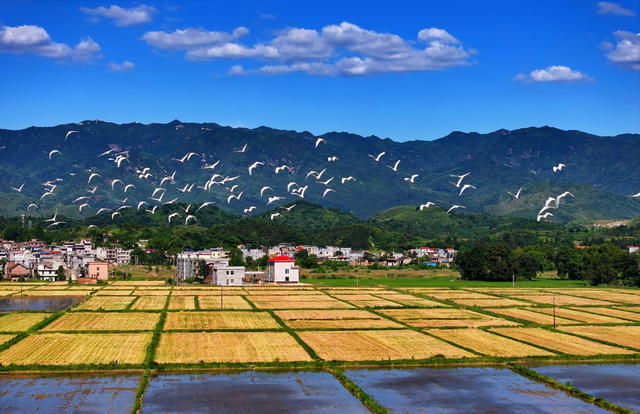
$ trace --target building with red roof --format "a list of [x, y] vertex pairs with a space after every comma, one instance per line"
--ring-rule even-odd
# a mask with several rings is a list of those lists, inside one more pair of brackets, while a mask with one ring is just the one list
[[299, 283], [299, 267], [295, 266], [295, 260], [291, 257], [280, 255], [268, 259], [267, 281], [277, 283]]

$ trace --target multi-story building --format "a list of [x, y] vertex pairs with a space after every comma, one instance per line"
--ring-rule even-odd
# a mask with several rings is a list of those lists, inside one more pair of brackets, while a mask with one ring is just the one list
[[197, 251], [185, 251], [176, 255], [176, 278], [181, 281], [196, 277], [199, 264], [202, 260], [206, 265], [215, 264], [225, 266], [229, 266], [228, 252], [220, 248]]

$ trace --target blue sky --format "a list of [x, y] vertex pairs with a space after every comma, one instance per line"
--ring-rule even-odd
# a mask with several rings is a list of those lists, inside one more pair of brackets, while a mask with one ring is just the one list
[[546, 1], [398, 1], [382, 3], [333, 1], [313, 2], [280, 2], [148, 1], [102, 1], [3, 0], [0, 4], [0, 68], [2, 92], [0, 103], [0, 128], [16, 129], [95, 119], [117, 122], [167, 122], [174, 119], [249, 127], [266, 126], [314, 132], [345, 131], [400, 140], [439, 138], [454, 130], [483, 132], [546, 125], [606, 135], [640, 131], [640, 0], [601, 2], [588, 0]]

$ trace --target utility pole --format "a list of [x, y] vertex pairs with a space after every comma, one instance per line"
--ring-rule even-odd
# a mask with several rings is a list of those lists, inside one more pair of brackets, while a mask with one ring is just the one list
[[555, 330], [556, 326], [556, 312], [555, 297], [555, 293], [553, 296], [553, 327]]

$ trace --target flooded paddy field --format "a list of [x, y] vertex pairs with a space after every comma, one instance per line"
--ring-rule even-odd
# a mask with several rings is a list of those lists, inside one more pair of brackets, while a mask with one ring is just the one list
[[369, 412], [360, 401], [350, 394], [331, 374], [324, 372], [244, 372], [229, 374], [183, 374], [155, 376], [151, 378], [143, 400], [142, 413], [168, 412], [177, 413], [200, 413], [205, 412], [228, 413], [248, 413], [252, 412], [281, 413], [297, 412], [323, 414], [328, 413], [365, 413]]
[[91, 413], [112, 414], [127, 413], [132, 409], [137, 389], [141, 376], [67, 375], [42, 376], [3, 374], [0, 377], [0, 410], [3, 414], [40, 412], [45, 413]]
[[81, 301], [86, 297], [82, 296], [75, 296], [55, 297], [8, 297], [0, 298], [0, 313], [20, 311], [60, 311], [68, 309]]
[[606, 411], [519, 375], [506, 368], [485, 367], [475, 368], [456, 368], [376, 369], [345, 370], [345, 375], [380, 404], [388, 408], [390, 413], [458, 413], [462, 412], [523, 413], [606, 413]]
[[530, 368], [561, 383], [569, 383], [573, 386], [597, 398], [602, 398], [612, 403], [634, 411], [640, 412], [640, 364], [588, 364], [586, 365], [556, 365], [534, 366]]

